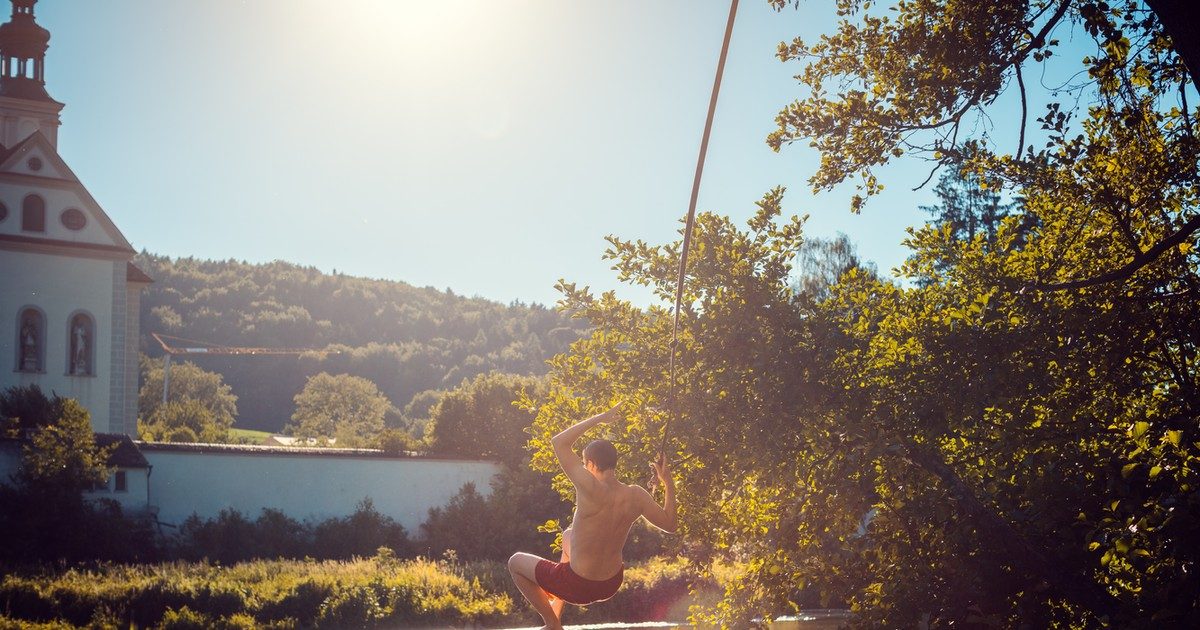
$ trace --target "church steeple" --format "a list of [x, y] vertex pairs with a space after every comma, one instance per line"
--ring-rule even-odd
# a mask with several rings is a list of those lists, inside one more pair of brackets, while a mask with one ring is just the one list
[[44, 58], [49, 45], [50, 33], [35, 22], [34, 13], [35, 0], [12, 0], [13, 10], [10, 21], [0, 26], [0, 96], [9, 96], [34, 100], [52, 100], [45, 89]]
[[35, 22], [34, 9], [37, 0], [12, 0], [12, 14], [9, 21], [0, 26], [0, 143], [9, 148], [38, 130], [55, 145], [62, 105], [49, 96], [45, 88], [45, 55], [49, 46], [50, 32]]

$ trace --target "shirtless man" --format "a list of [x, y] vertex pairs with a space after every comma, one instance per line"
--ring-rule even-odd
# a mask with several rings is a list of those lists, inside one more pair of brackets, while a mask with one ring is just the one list
[[644, 487], [621, 483], [616, 476], [617, 451], [610, 441], [595, 439], [584, 448], [582, 462], [572, 449], [573, 444], [591, 427], [615, 419], [618, 406], [573, 425], [551, 439], [557, 459], [576, 489], [576, 509], [571, 526], [563, 533], [561, 562], [556, 563], [531, 554], [517, 552], [509, 559], [508, 568], [517, 587], [541, 616], [547, 629], [561, 629], [560, 615], [564, 601], [578, 605], [586, 605], [611, 598], [619, 588], [623, 575], [623, 547], [632, 524], [643, 515], [652, 525], [672, 534], [678, 526], [673, 482], [665, 457], [660, 454], [658, 461], [651, 465], [664, 488], [664, 505], [660, 506]]

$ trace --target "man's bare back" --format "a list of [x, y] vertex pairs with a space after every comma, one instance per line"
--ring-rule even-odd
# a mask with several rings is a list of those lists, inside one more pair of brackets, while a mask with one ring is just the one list
[[641, 516], [663, 531], [674, 532], [677, 526], [673, 481], [663, 455], [651, 465], [664, 489], [664, 504], [660, 506], [644, 487], [621, 483], [616, 476], [617, 452], [610, 442], [596, 439], [585, 448], [582, 461], [572, 450], [573, 443], [592, 426], [615, 418], [618, 406], [573, 425], [552, 438], [552, 444], [560, 464], [576, 490], [576, 509], [571, 527], [564, 532], [562, 563], [554, 563], [531, 554], [517, 553], [509, 559], [509, 569], [517, 586], [542, 617], [548, 628], [558, 628], [563, 599], [582, 605], [610, 598], [620, 584], [623, 567], [623, 548], [632, 524]]
[[570, 529], [572, 530], [570, 562], [576, 573], [585, 578], [599, 580], [610, 577], [623, 567], [623, 548], [633, 523], [642, 516], [647, 516], [651, 523], [665, 530], [674, 530], [664, 519], [653, 519], [662, 509], [643, 487], [636, 485], [628, 485], [614, 479], [606, 482], [597, 480], [589, 489], [576, 488], [576, 508]]

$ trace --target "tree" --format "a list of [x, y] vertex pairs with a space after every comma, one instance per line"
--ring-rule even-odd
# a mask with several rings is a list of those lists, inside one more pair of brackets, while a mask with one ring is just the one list
[[33, 429], [50, 424], [62, 414], [61, 399], [56, 396], [48, 398], [37, 385], [8, 387], [0, 395], [0, 433], [14, 433], [13, 437], [23, 429]]
[[445, 392], [441, 390], [425, 390], [415, 395], [404, 408], [402, 415], [405, 424], [410, 431], [421, 436], [425, 434], [431, 413], [433, 408]]
[[[0, 481], [0, 503], [6, 506], [0, 515], [0, 560], [25, 563], [63, 560], [74, 561], [101, 559], [130, 561], [144, 558], [154, 552], [153, 533], [146, 524], [125, 519], [116, 503], [102, 501], [94, 503], [85, 498], [85, 492], [106, 481], [109, 474], [107, 460], [112, 447], [104, 448], [96, 445], [88, 411], [75, 400], [56, 397], [36, 402], [35, 407], [57, 409], [57, 416], [34, 429], [23, 445], [21, 463], [9, 486]], [[25, 389], [19, 397], [28, 403], [41, 393]]]
[[51, 423], [37, 430], [23, 448], [22, 463], [16, 477], [18, 483], [32, 489], [41, 496], [81, 496], [82, 492], [108, 479], [106, 462], [108, 451], [95, 445], [89, 412], [74, 399], [55, 398], [50, 403], [59, 410], [58, 417]]
[[860, 258], [854, 245], [845, 234], [839, 234], [835, 239], [807, 238], [801, 244], [796, 263], [797, 270], [794, 291], [815, 301], [821, 301], [828, 297], [830, 289], [837, 284], [842, 275], [854, 269], [873, 275], [876, 273], [874, 264]]
[[[534, 467], [555, 471], [550, 435], [617, 398], [631, 402], [625, 425], [611, 429], [621, 451], [634, 460], [651, 458], [670, 419], [685, 541], [697, 561], [723, 557], [745, 568], [708, 621], [733, 625], [807, 601], [855, 605], [866, 623], [885, 626], [985, 623], [1007, 626], [1131, 624], [1142, 618], [1186, 626], [1199, 617], [1200, 585], [1192, 569], [1198, 553], [1188, 542], [1200, 528], [1200, 511], [1192, 511], [1198, 445], [1188, 442], [1198, 416], [1196, 376], [1186, 350], [1200, 341], [1194, 304], [1139, 298], [1120, 290], [1004, 292], [994, 282], [1022, 251], [1006, 249], [1004, 227], [992, 249], [981, 238], [948, 256], [940, 229], [918, 230], [911, 241], [915, 254], [905, 268], [916, 278], [944, 269], [937, 283], [900, 287], [857, 269], [847, 271], [822, 302], [793, 292], [790, 254], [803, 250], [798, 222], [778, 224], [780, 190], [766, 196], [745, 232], [715, 214], [698, 216], [685, 287], [675, 407], [666, 404], [670, 312], [655, 306], [645, 309], [563, 283], [563, 307], [595, 325], [593, 334], [553, 360], [548, 394], [534, 425]], [[665, 302], [672, 294], [678, 242], [658, 247], [612, 239], [608, 256], [626, 281], [649, 284]], [[570, 486], [560, 474], [555, 485], [566, 493]]]
[[[780, 58], [805, 62], [799, 76], [810, 94], [782, 111], [771, 143], [812, 142], [824, 158], [811, 183], [820, 190], [857, 176], [867, 197], [880, 191], [873, 169], [908, 152], [920, 154], [1023, 200], [988, 238], [964, 239], [942, 225], [916, 229], [907, 243], [915, 252], [901, 272], [926, 284], [903, 288], [852, 270], [816, 305], [786, 294], [778, 253], [799, 246], [763, 212], [742, 233], [711, 215], [697, 221], [697, 262], [689, 263], [677, 403], [668, 413], [678, 440], [685, 536], [702, 552], [730, 556], [746, 568], [710, 619], [735, 624], [754, 614], [771, 614], [811, 597], [854, 604], [869, 626], [974, 624], [1038, 627], [1200, 623], [1200, 591], [1193, 538], [1200, 525], [1194, 494], [1198, 445], [1189, 440], [1200, 414], [1195, 350], [1200, 342], [1196, 305], [1197, 151], [1190, 106], [1195, 40], [1167, 37], [1181, 21], [1164, 22], [1135, 3], [1052, 2], [906, 2], [876, 9], [874, 3], [842, 0], [839, 30], [811, 47], [798, 40], [780, 47]], [[630, 452], [648, 456], [664, 423], [663, 354], [643, 350], [664, 335], [665, 311], [641, 309], [564, 284], [564, 306], [597, 326], [593, 336], [554, 360], [549, 400], [538, 415], [535, 464], [550, 469], [549, 434], [597, 402], [616, 396], [640, 402], [623, 427]], [[1012, 79], [1027, 103], [1021, 69], [1055, 54], [1057, 29], [1073, 25], [1097, 41], [1097, 54], [1082, 60], [1091, 84], [1065, 88], [1040, 119], [1043, 149], [1028, 143], [1026, 114], [1015, 126], [1018, 150], [1008, 154], [973, 129], [969, 115], [987, 107]], [[667, 300], [678, 243], [658, 248], [613, 239], [609, 254], [623, 280], [646, 283]], [[1075, 98], [1086, 104], [1082, 124], [1072, 127]], [[779, 201], [768, 194], [763, 211]]]
[[[899, 3], [894, 13], [865, 0], [839, 0], [839, 31], [812, 45], [799, 39], [779, 45], [779, 59], [804, 63], [798, 76], [810, 94], [786, 106], [777, 117], [779, 127], [767, 140], [776, 150], [795, 141], [811, 142], [822, 154], [821, 166], [809, 181], [816, 191], [855, 178], [868, 198], [882, 190], [873, 170], [903, 155], [915, 154], [977, 178], [981, 186], [1009, 188], [1029, 201], [1021, 213], [1040, 226], [1031, 243], [1049, 264], [1009, 271], [1011, 285], [1065, 290], [1127, 279], [1151, 267], [1183, 264], [1200, 223], [1200, 191], [1194, 185], [1200, 148], [1193, 130], [1194, 109], [1188, 102], [1200, 65], [1200, 48], [1185, 35], [1195, 31], [1179, 0], [1157, 0], [1149, 12], [1136, 0], [1108, 2], [1051, 0], [973, 3], [942, 1]], [[1080, 60], [1084, 81], [1066, 81], [1048, 94], [1037, 141], [1027, 132], [1029, 99], [1023, 73], [1041, 72], [1061, 48], [1059, 36], [1073, 26], [1072, 37], [1093, 39], [1097, 52]], [[1003, 147], [973, 123], [1014, 82], [1022, 106], [1015, 147]], [[860, 210], [866, 198], [859, 194], [851, 206]], [[790, 2], [770, 0], [779, 9]]]
[[336, 438], [338, 446], [349, 447], [364, 446], [383, 429], [385, 416], [392, 405], [374, 383], [364, 378], [347, 374], [332, 375], [322, 372], [309, 378], [302, 391], [295, 396], [296, 409], [292, 417], [292, 423], [287, 430], [296, 437], [313, 439], [320, 443], [328, 442], [332, 438]]
[[[904, 2], [884, 16], [868, 2], [842, 0], [839, 31], [811, 45], [799, 40], [780, 46], [779, 58], [805, 64], [799, 75], [810, 94], [784, 108], [770, 142], [777, 148], [802, 139], [822, 151], [821, 167], [809, 182], [819, 190], [856, 177], [867, 196], [879, 192], [873, 169], [908, 153], [969, 176], [990, 191], [1005, 190], [1024, 200], [998, 227], [994, 243], [966, 243], [950, 230], [920, 228], [908, 242], [916, 253], [902, 271], [931, 284], [907, 292], [864, 281], [847, 287], [832, 304], [850, 343], [837, 365], [848, 386], [865, 396], [847, 409], [873, 426], [875, 453], [897, 452], [882, 469], [890, 476], [924, 475], [944, 492], [914, 492], [928, 482], [877, 484], [876, 492], [900, 505], [953, 506], [956, 517], [931, 532], [944, 541], [953, 524], [958, 545], [992, 561], [991, 590], [1008, 594], [1007, 603], [979, 586], [973, 596], [987, 614], [1037, 624], [1057, 614], [1076, 623], [1198, 623], [1200, 598], [1191, 550], [1179, 542], [1199, 528], [1191, 497], [1197, 445], [1187, 440], [1200, 416], [1196, 369], [1197, 231], [1200, 227], [1199, 145], [1194, 132], [1196, 80], [1200, 65], [1195, 23], [1178, 0], [1100, 2]], [[1068, 81], [1042, 96], [1048, 102], [1035, 133], [1028, 133], [1030, 94], [1023, 76], [1044, 71], [1063, 51], [1058, 39], [1094, 40], [1096, 51], [1080, 60], [1081, 81]], [[1014, 146], [1003, 146], [974, 125], [1001, 93], [1014, 86], [1022, 107]], [[863, 601], [881, 611], [908, 598], [908, 612], [896, 612], [889, 625], [913, 622], [911, 579], [875, 574], [881, 589]], [[963, 619], [968, 613], [945, 602], [927, 606], [943, 619]], [[922, 565], [913, 554], [888, 554], [898, 570]], [[920, 524], [919, 519], [879, 508], [899, 525]], [[1030, 596], [1043, 583], [1045, 596]]]
[[139, 422], [138, 430], [140, 439], [148, 441], [222, 443], [229, 441], [229, 427], [217, 422], [210, 408], [199, 401], [191, 398], [182, 398], [157, 407], [147, 422]]
[[[171, 364], [168, 403], [184, 404], [188, 401], [194, 401], [206, 409], [213, 425], [212, 430], [223, 434], [233, 425], [237, 414], [237, 396], [232, 393], [231, 387], [224, 382], [221, 374], [203, 369], [188, 360]], [[144, 422], [153, 423], [156, 417], [163, 417], [159, 410], [163, 403], [163, 368], [161, 364], [143, 356], [141, 362], [142, 386], [139, 392], [139, 416]], [[179, 411], [173, 411], [168, 415], [178, 415]]]
[[1002, 203], [999, 191], [983, 187], [975, 176], [951, 169], [943, 173], [934, 191], [940, 202], [935, 206], [921, 206], [922, 210], [932, 215], [934, 224], [950, 232], [952, 238], [959, 241], [972, 241], [980, 234], [989, 245], [994, 244], [1002, 221], [1008, 214], [1010, 204]]
[[457, 457], [493, 459], [515, 467], [528, 459], [525, 445], [528, 438], [527, 430], [533, 420], [533, 414], [527, 409], [516, 406], [516, 402], [524, 396], [536, 399], [543, 387], [538, 379], [502, 373], [488, 373], [463, 382], [456, 388], [440, 397], [431, 410], [428, 434], [432, 452]]
[[[781, 220], [783, 191], [779, 188], [765, 195], [744, 231], [725, 217], [703, 212], [696, 217], [692, 253], [688, 262], [680, 329], [674, 405], [668, 380], [672, 315], [658, 304], [642, 310], [608, 292], [598, 296], [569, 283], [561, 283], [561, 308], [594, 325], [592, 334], [552, 360], [546, 399], [539, 407], [533, 430], [534, 468], [557, 473], [554, 484], [566, 497], [571, 495], [571, 484], [559, 470], [549, 438], [573, 422], [605, 408], [612, 400], [624, 400], [625, 422], [606, 427], [625, 464], [618, 466], [618, 474], [625, 482], [646, 483], [644, 463], [653, 459], [669, 423], [668, 455], [676, 462], [682, 535], [693, 560], [705, 563], [722, 556], [741, 567], [761, 572], [791, 570], [787, 550], [795, 545], [783, 521], [793, 522], [798, 498], [813, 495], [807, 464], [828, 452], [817, 447], [818, 437], [796, 429], [806, 426], [823, 433], [832, 418], [827, 401], [833, 389], [819, 381], [832, 344], [817, 343], [802, 300], [795, 299], [792, 260], [803, 249], [800, 219]], [[610, 237], [606, 256], [625, 282], [648, 285], [665, 304], [673, 299], [679, 242], [657, 246]], [[725, 625], [743, 626], [755, 615], [782, 611], [794, 587], [774, 591], [748, 587], [740, 578], [729, 588], [740, 597], [754, 592], [769, 601], [742, 602], [738, 613], [728, 613]], [[862, 496], [861, 481], [846, 477], [837, 486], [821, 489], [845, 498]]]

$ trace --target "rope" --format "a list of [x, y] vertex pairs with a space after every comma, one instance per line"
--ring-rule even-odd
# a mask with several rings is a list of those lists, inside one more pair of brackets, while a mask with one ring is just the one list
[[671, 418], [678, 414], [675, 403], [676, 387], [676, 371], [679, 321], [686, 270], [687, 259], [690, 246], [700, 185], [714, 116], [739, 0], [731, 0], [731, 4], [710, 100], [697, 162], [685, 226], [683, 242], [679, 265], [673, 317], [672, 337], [670, 346], [669, 391], [669, 404], [670, 414], [664, 424], [662, 440], [659, 451], [664, 453], [668, 442]]

